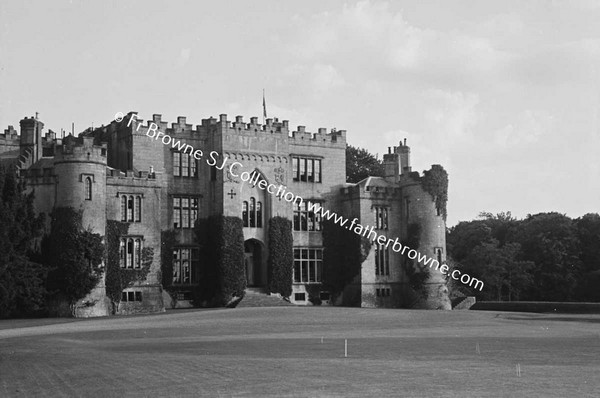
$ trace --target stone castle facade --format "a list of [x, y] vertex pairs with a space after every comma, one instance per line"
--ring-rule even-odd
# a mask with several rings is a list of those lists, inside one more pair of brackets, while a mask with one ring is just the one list
[[[309, 292], [317, 291], [322, 302], [370, 307], [413, 307], [450, 309], [443, 277], [435, 270], [427, 281], [429, 295], [419, 300], [410, 297], [404, 258], [400, 254], [375, 244], [362, 264], [361, 271], [335, 303], [322, 287], [323, 263], [322, 219], [306, 208], [308, 202], [315, 202], [365, 226], [374, 226], [379, 235], [404, 239], [410, 223], [418, 222], [421, 226], [419, 252], [443, 262], [445, 258], [445, 222], [433, 199], [411, 172], [409, 147], [403, 141], [384, 156], [385, 177], [368, 177], [355, 185], [346, 183], [346, 131], [320, 129], [313, 135], [300, 126], [293, 132], [286, 120], [268, 119], [261, 125], [255, 116], [247, 122], [239, 115], [231, 122], [224, 113], [217, 119], [210, 117], [193, 127], [183, 116], [170, 125], [157, 114], [144, 124], [134, 111], [123, 119], [95, 129], [88, 129], [77, 136], [58, 137], [52, 130], [43, 134], [44, 123], [33, 117], [20, 120], [20, 134], [10, 125], [0, 137], [0, 163], [13, 166], [35, 196], [35, 210], [49, 214], [55, 206], [67, 206], [83, 210], [83, 225], [104, 236], [108, 219], [130, 223], [128, 232], [120, 241], [120, 267], [140, 268], [142, 249], [151, 247], [154, 253], [149, 272], [144, 280], [123, 291], [116, 313], [157, 312], [166, 308], [191, 306], [191, 292], [202, 276], [202, 265], [193, 232], [194, 220], [218, 214], [241, 217], [244, 225], [246, 279], [248, 286], [259, 288], [267, 285], [268, 219], [277, 216], [287, 217], [293, 224], [294, 258], [293, 292], [289, 300], [296, 305], [309, 304]], [[299, 206], [240, 180], [241, 171], [257, 174], [269, 184], [281, 185], [304, 199], [304, 206]], [[102, 281], [77, 310], [77, 316], [110, 315], [111, 307]], [[199, 160], [147, 135], [152, 122], [164, 133], [203, 151], [204, 157]], [[172, 292], [164, 291], [161, 273], [161, 260], [165, 254], [172, 257], [173, 269]], [[162, 253], [161, 233], [174, 230], [176, 242], [171, 253]]]

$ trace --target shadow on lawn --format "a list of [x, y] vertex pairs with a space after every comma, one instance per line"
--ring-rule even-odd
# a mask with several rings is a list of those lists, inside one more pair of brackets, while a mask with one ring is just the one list
[[600, 318], [571, 317], [548, 317], [540, 316], [542, 317], [524, 316], [508, 316], [503, 319], [514, 320], [537, 321], [551, 321], [574, 322], [581, 322], [596, 323], [600, 323]]

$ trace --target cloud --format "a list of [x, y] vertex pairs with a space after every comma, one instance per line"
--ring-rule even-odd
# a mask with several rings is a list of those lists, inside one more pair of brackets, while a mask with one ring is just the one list
[[425, 126], [433, 135], [444, 141], [455, 140], [464, 140], [468, 138], [472, 135], [473, 128], [479, 119], [479, 115], [477, 107], [480, 102], [479, 96], [474, 93], [455, 91], [447, 91], [439, 89], [429, 89], [422, 93], [426, 107], [425, 116]]
[[548, 135], [552, 131], [554, 119], [548, 113], [540, 111], [536, 112], [530, 110], [526, 110], [514, 118], [514, 122], [508, 124], [493, 132], [494, 141], [496, 145], [504, 148], [528, 145], [538, 142], [544, 134]]

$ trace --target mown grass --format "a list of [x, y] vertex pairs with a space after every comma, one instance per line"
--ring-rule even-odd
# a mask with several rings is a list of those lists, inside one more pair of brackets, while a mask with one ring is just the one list
[[[282, 307], [176, 312], [151, 316], [140, 316], [42, 324], [38, 321], [19, 321], [13, 328], [10, 321], [0, 321], [0, 396], [189, 396], [246, 397], [273, 396], [392, 397], [442, 396], [455, 397], [540, 396], [596, 396], [600, 388], [600, 316], [457, 311], [451, 312], [318, 307]], [[348, 340], [348, 358], [344, 357], [344, 339]], [[515, 370], [518, 363], [521, 370], [520, 378]]]

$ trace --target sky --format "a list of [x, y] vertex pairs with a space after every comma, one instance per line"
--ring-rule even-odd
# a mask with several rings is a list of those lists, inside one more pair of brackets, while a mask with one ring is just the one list
[[405, 137], [410, 148], [413, 170], [422, 171], [440, 163], [449, 173], [448, 226], [477, 217], [480, 212], [510, 212], [518, 218], [541, 212], [555, 211], [574, 217], [600, 212], [600, 1], [334, 1], [61, 1], [1, 1], [0, 6], [0, 126], [2, 130], [37, 111], [47, 130], [70, 130], [73, 121], [77, 133], [92, 125], [109, 124], [117, 112], [137, 111], [144, 120], [157, 113], [170, 122], [186, 115], [188, 123], [201, 124], [201, 119], [225, 113], [229, 116], [262, 117], [262, 94], [265, 89], [268, 116], [289, 120], [291, 126], [305, 125], [313, 133], [320, 127], [346, 129], [348, 142], [381, 156]]

